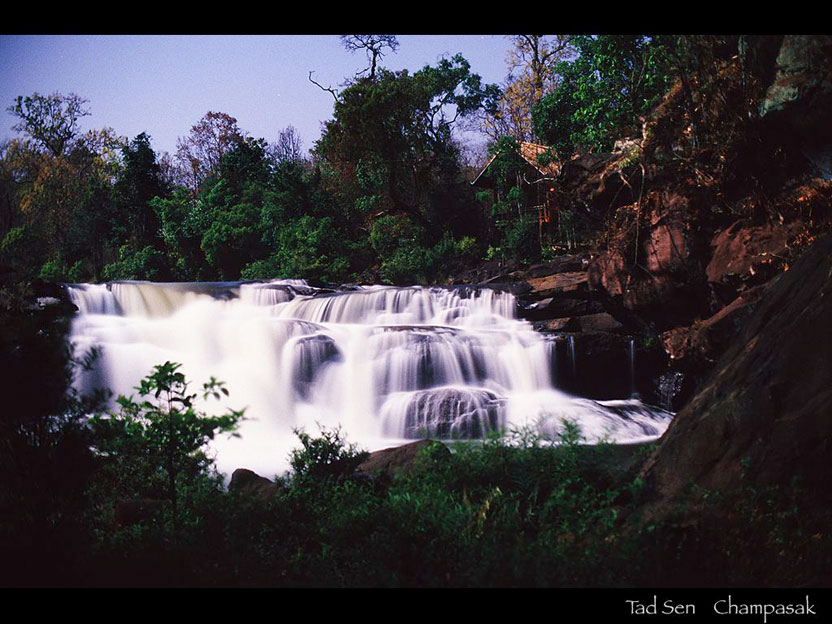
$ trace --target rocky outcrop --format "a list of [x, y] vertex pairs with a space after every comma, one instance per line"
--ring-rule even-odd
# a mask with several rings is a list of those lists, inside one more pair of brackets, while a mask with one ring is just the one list
[[442, 460], [450, 456], [450, 452], [444, 444], [433, 440], [425, 439], [400, 446], [372, 452], [356, 469], [355, 474], [359, 476], [364, 475], [375, 479], [384, 478], [391, 479], [400, 471], [405, 474], [412, 474], [420, 469]]
[[270, 480], [248, 469], [236, 469], [233, 473], [228, 488], [230, 492], [252, 495], [261, 498], [268, 498], [279, 491], [279, 486]]
[[764, 283], [744, 292], [728, 305], [707, 319], [687, 327], [674, 328], [663, 333], [661, 337], [663, 345], [671, 360], [693, 360], [697, 363], [709, 366], [725, 351], [741, 329], [743, 324], [752, 313], [769, 285]]
[[828, 484], [832, 476], [829, 451], [832, 446], [832, 250], [832, 238], [828, 238], [812, 247], [789, 271], [781, 274], [762, 297], [755, 311], [693, 399], [677, 415], [641, 472], [652, 498], [648, 508], [654, 516], [670, 509], [673, 500], [683, 495], [690, 486], [727, 491], [739, 486], [744, 473], [746, 485], [780, 484], [789, 487], [792, 479], [797, 478], [810, 494], [810, 505], [829, 505], [830, 499]]
[[786, 35], [783, 40], [776, 59], [776, 74], [760, 106], [760, 116], [768, 121], [788, 124], [790, 128], [807, 136], [817, 130], [827, 135], [831, 131], [828, 125], [829, 108], [832, 104], [832, 35]]
[[806, 226], [799, 220], [786, 224], [769, 223], [760, 225], [754, 225], [745, 220], [740, 220], [715, 235], [711, 243], [711, 256], [706, 268], [706, 274], [708, 281], [715, 293], [721, 300], [732, 301], [742, 289], [763, 283], [779, 273], [788, 262], [790, 254], [789, 248], [791, 243], [806, 231]]
[[638, 227], [621, 228], [612, 235], [607, 248], [591, 262], [588, 273], [590, 286], [618, 306], [661, 328], [671, 327], [707, 309], [706, 287], [701, 264], [701, 235], [696, 225], [698, 214], [689, 197], [677, 191], [663, 190], [652, 195], [649, 201], [645, 201], [644, 214], [640, 217]]
[[765, 129], [776, 139], [795, 146], [807, 157], [817, 174], [827, 179], [832, 179], [832, 126], [829, 122], [829, 112], [832, 107], [832, 35], [788, 35], [783, 38], [776, 61], [776, 74], [760, 104], [759, 113]]

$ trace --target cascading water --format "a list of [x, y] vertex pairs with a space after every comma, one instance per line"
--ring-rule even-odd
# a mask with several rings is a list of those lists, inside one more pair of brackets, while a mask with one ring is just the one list
[[[241, 466], [272, 476], [288, 469], [288, 453], [298, 440], [291, 431], [298, 426], [316, 434], [316, 423], [327, 427], [342, 426], [350, 440], [371, 451], [426, 436], [442, 439], [477, 438], [495, 430], [533, 425], [546, 435], [557, 435], [564, 418], [576, 420], [588, 442], [604, 438], [624, 443], [659, 437], [673, 415], [635, 400], [595, 401], [566, 394], [555, 387], [555, 341], [515, 317], [516, 301], [512, 294], [479, 287], [440, 288], [368, 286], [338, 292], [310, 287], [303, 280], [277, 280], [264, 283], [177, 283], [119, 282], [107, 284], [67, 286], [71, 297], [79, 309], [71, 334], [79, 356], [95, 346], [101, 352], [89, 371], [80, 371], [75, 383], [82, 393], [102, 386], [127, 396], [154, 365], [170, 360], [181, 363], [187, 378], [197, 385], [213, 376], [226, 382], [231, 394], [225, 407], [247, 408], [239, 437], [215, 441], [218, 469], [228, 473]], [[574, 340], [571, 336], [570, 353], [574, 373]]]

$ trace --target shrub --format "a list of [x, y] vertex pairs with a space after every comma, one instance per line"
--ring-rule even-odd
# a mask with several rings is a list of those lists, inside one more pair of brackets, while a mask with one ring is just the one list
[[340, 428], [328, 429], [319, 426], [321, 433], [319, 437], [313, 437], [302, 429], [293, 430], [300, 440], [303, 448], [292, 450], [290, 463], [296, 480], [324, 480], [351, 473], [369, 454], [351, 443], [347, 443]]
[[[110, 474], [127, 497], [163, 495], [170, 502], [173, 514], [174, 528], [178, 527], [180, 498], [184, 488], [195, 487], [200, 480], [211, 476], [212, 462], [205, 453], [206, 444], [219, 433], [232, 433], [243, 415], [242, 411], [230, 410], [221, 416], [210, 416], [194, 407], [198, 394], [188, 392], [188, 381], [179, 370], [180, 364], [167, 362], [157, 366], [136, 388], [141, 398], [138, 402], [131, 397], [120, 396], [117, 401], [121, 409], [114, 413], [93, 415], [90, 420], [96, 452], [105, 459]], [[209, 398], [220, 399], [221, 395], [229, 395], [223, 383], [212, 378], [203, 387], [203, 399]]]

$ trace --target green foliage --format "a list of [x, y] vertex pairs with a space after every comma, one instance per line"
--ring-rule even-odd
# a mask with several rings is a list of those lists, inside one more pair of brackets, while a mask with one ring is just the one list
[[59, 258], [45, 262], [38, 275], [39, 279], [56, 282], [80, 282], [82, 279], [82, 263], [80, 260], [74, 263], [72, 267], [67, 267]]
[[[136, 389], [140, 398], [120, 396], [117, 401], [120, 408], [117, 412], [92, 416], [89, 421], [96, 452], [105, 459], [108, 473], [115, 479], [117, 491], [127, 497], [157, 497], [161, 495], [172, 503], [174, 526], [179, 522], [178, 511], [183, 488], [193, 485], [209, 474], [211, 462], [205, 452], [207, 443], [220, 433], [232, 433], [243, 415], [242, 411], [230, 410], [220, 416], [211, 416], [196, 407], [199, 394], [188, 392], [189, 383], [180, 371], [181, 364], [167, 362], [156, 366]], [[218, 399], [229, 394], [223, 383], [212, 378], [202, 386], [202, 399]]]
[[113, 187], [115, 209], [111, 216], [112, 226], [118, 233], [122, 239], [127, 238], [138, 248], [154, 245], [160, 224], [151, 202], [155, 198], [167, 198], [171, 191], [162, 179], [160, 167], [150, 143], [150, 137], [145, 133], [141, 133], [122, 149], [122, 165]]
[[504, 227], [502, 247], [509, 255], [523, 262], [535, 262], [539, 260], [541, 253], [537, 219], [529, 217], [521, 217], [510, 220]]
[[422, 283], [442, 277], [449, 267], [460, 267], [474, 260], [478, 255], [477, 241], [472, 237], [463, 237], [457, 241], [450, 232], [445, 232], [438, 242], [430, 247], [427, 242], [427, 232], [405, 215], [386, 215], [376, 220], [370, 231], [370, 244], [381, 261], [379, 272], [384, 281], [395, 284], [407, 284]]
[[[357, 80], [341, 92], [336, 101], [332, 120], [326, 123], [322, 137], [315, 145], [315, 154], [339, 173], [339, 193], [362, 214], [377, 210], [409, 213], [421, 219], [431, 237], [435, 237], [457, 218], [464, 219], [475, 206], [464, 198], [469, 194], [460, 166], [458, 149], [452, 138], [452, 130], [458, 121], [479, 109], [493, 107], [499, 91], [494, 85], [484, 85], [465, 59], [458, 55], [412, 73], [407, 71], [393, 72], [381, 69], [372, 80], [365, 78]], [[444, 207], [449, 203], [453, 204], [453, 211]]]
[[304, 216], [287, 222], [277, 235], [277, 251], [266, 259], [249, 264], [241, 273], [243, 279], [257, 279], [281, 277], [297, 277], [315, 280], [332, 281], [344, 279], [349, 274], [350, 262], [347, 256], [352, 250], [352, 245], [340, 235], [334, 221], [331, 217], [316, 218], [309, 215]]
[[610, 150], [615, 139], [628, 135], [640, 134], [640, 118], [653, 108], [670, 85], [671, 69], [668, 51], [658, 38], [638, 35], [580, 35], [569, 39], [579, 53], [575, 59], [558, 63], [555, 70], [562, 78], [554, 92], [544, 97], [533, 110], [534, 131], [563, 158], [569, 158], [576, 149], [599, 151]]
[[171, 278], [172, 270], [170, 266], [170, 260], [167, 255], [151, 246], [147, 246], [139, 250], [135, 250], [129, 245], [124, 245], [119, 250], [119, 260], [104, 267], [103, 274], [105, 280], [151, 280], [164, 281]]
[[294, 472], [293, 476], [295, 480], [306, 481], [310, 480], [323, 481], [336, 478], [343, 475], [352, 473], [355, 469], [369, 454], [351, 443], [347, 443], [340, 427], [328, 429], [319, 425], [320, 437], [313, 437], [302, 429], [295, 429], [294, 433], [299, 439], [303, 448], [292, 451], [290, 464]]

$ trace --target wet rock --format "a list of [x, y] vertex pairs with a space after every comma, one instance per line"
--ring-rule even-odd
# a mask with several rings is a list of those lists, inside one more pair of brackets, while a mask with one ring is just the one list
[[630, 337], [603, 331], [588, 331], [563, 335], [555, 344], [555, 385], [562, 390], [582, 396], [599, 400], [605, 399], [628, 398], [633, 390], [630, 363]]
[[532, 324], [536, 331], [545, 332], [575, 332], [580, 331], [580, 325], [578, 319], [575, 317], [569, 317], [565, 318], [558, 318], [540, 321], [536, 321]]
[[559, 294], [584, 292], [588, 291], [588, 277], [586, 271], [573, 271], [553, 274], [546, 276], [527, 279], [526, 281], [531, 287], [530, 295], [542, 298], [554, 296]]
[[325, 366], [332, 362], [340, 361], [342, 357], [340, 350], [332, 338], [323, 334], [317, 334], [299, 338], [295, 344], [295, 367], [293, 379], [293, 384], [296, 392], [303, 398], [308, 398], [312, 387], [316, 381], [318, 375]]
[[485, 389], [445, 387], [429, 389], [414, 393], [407, 404], [403, 431], [397, 433], [406, 438], [415, 438], [434, 437], [446, 439], [477, 439], [501, 428], [503, 419], [502, 401], [497, 395]]
[[529, 303], [521, 303], [520, 310], [520, 317], [532, 321], [572, 317], [603, 312], [603, 305], [598, 301], [556, 296]]

